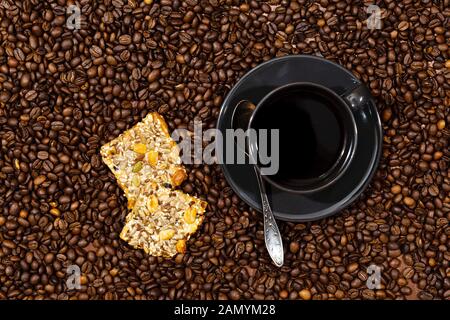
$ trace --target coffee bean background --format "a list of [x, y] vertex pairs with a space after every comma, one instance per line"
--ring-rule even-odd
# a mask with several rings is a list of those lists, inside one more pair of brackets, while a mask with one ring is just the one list
[[[149, 1], [132, 0], [72, 1], [3, 0], [0, 9], [0, 299], [280, 299], [450, 299], [449, 234], [450, 205], [449, 136], [450, 113], [449, 0], [400, 0], [374, 1], [381, 7], [382, 29], [368, 31], [366, 7], [373, 1], [342, 0], [298, 1], [173, 0]], [[202, 119], [205, 129], [214, 126], [224, 96], [242, 75], [263, 61], [288, 54], [319, 55], [343, 65], [367, 84], [377, 101], [385, 132], [381, 164], [370, 186], [355, 204], [333, 217], [309, 224], [280, 223], [286, 250], [285, 266], [278, 268], [272, 265], [264, 246], [261, 216], [243, 203], [227, 184], [218, 166], [194, 165], [189, 167], [189, 178], [181, 189], [208, 200], [209, 206], [203, 227], [189, 242], [187, 253], [168, 260], [148, 256], [128, 246], [118, 238], [127, 213], [126, 200], [114, 178], [99, 156], [99, 147], [139, 121], [150, 111], [159, 111], [167, 120], [170, 128], [193, 128], [193, 119]], [[82, 16], [80, 31], [66, 27], [66, 7], [78, 3]], [[371, 291], [367, 286], [367, 267], [372, 264], [382, 267], [381, 289]], [[71, 265], [79, 266], [82, 273], [80, 290], [68, 290], [66, 268]]]

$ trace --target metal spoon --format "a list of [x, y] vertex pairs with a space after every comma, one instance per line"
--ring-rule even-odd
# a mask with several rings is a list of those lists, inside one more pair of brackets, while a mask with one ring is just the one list
[[[271, 258], [276, 266], [281, 267], [284, 261], [284, 253], [282, 239], [267, 196], [264, 182], [256, 165], [257, 164], [253, 164], [259, 187], [264, 221], [264, 232], [266, 248]], [[243, 100], [236, 105], [232, 115], [232, 125], [233, 129], [243, 129], [244, 131], [248, 129], [248, 124], [251, 116], [256, 107], [254, 104], [247, 100]], [[249, 157], [247, 144], [239, 144], [240, 140], [238, 138], [238, 147], [241, 148]]]

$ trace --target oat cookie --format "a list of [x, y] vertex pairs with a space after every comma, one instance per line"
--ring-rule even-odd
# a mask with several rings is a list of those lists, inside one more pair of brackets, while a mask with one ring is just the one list
[[172, 190], [151, 182], [145, 186], [137, 199], [134, 209], [130, 212], [126, 219], [126, 223], [120, 235], [120, 237], [134, 247], [142, 249], [147, 253], [156, 256], [171, 257], [177, 253], [184, 253], [186, 249], [186, 242], [192, 234], [196, 232], [204, 218], [204, 214], [207, 203], [197, 198], [184, 193], [178, 190]]
[[155, 112], [149, 114], [140, 122], [113, 140], [101, 147], [100, 152], [104, 161], [113, 173], [128, 199], [129, 208], [132, 208], [140, 191], [141, 186], [151, 182], [162, 184], [169, 187], [175, 187], [181, 184], [186, 178], [186, 172], [181, 163], [178, 146], [171, 138], [166, 124], [162, 116]]

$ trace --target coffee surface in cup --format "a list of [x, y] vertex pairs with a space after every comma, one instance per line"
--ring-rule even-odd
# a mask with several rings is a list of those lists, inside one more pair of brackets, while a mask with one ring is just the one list
[[296, 184], [302, 181], [319, 178], [330, 170], [337, 161], [343, 147], [344, 139], [344, 134], [336, 103], [327, 95], [316, 88], [304, 87], [296, 87], [278, 91], [269, 98], [255, 117], [254, 122], [254, 128], [280, 129], [279, 168], [278, 173], [270, 178], [284, 184]]

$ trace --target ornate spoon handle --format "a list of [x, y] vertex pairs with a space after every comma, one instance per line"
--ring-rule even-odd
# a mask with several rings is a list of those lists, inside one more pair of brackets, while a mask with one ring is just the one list
[[264, 228], [265, 242], [267, 250], [275, 265], [279, 267], [283, 265], [284, 260], [284, 256], [282, 240], [279, 230], [271, 209], [267, 196], [264, 183], [257, 169], [255, 167], [255, 171], [260, 191], [263, 212], [264, 222]]

